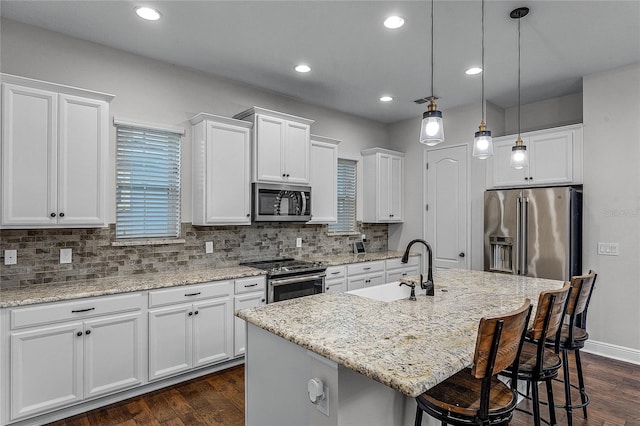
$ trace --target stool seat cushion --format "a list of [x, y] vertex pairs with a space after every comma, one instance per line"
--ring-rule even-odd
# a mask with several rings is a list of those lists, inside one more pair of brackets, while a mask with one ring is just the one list
[[[418, 402], [444, 413], [449, 412], [454, 413], [458, 416], [474, 418], [477, 414], [480, 407], [481, 380], [472, 377], [471, 370], [467, 368], [458, 372], [453, 376], [417, 397]], [[495, 376], [491, 378], [489, 409], [489, 414], [512, 410], [517, 403], [517, 395], [506, 385], [500, 381]]]

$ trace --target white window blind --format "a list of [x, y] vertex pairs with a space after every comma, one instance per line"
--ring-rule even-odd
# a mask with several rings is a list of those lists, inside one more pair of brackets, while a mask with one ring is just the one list
[[178, 237], [180, 226], [180, 163], [181, 153], [180, 134], [164, 130], [157, 130], [128, 125], [117, 125], [117, 142], [116, 177], [117, 181], [116, 196], [116, 238], [131, 238]]
[[343, 159], [339, 158], [337, 170], [337, 214], [338, 218], [336, 224], [329, 224], [329, 232], [335, 233], [352, 232], [356, 232], [356, 190], [357, 168], [357, 162], [353, 160]]

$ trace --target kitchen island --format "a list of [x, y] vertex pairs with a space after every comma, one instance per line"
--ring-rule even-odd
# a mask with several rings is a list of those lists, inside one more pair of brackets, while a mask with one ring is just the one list
[[[472, 363], [478, 323], [481, 317], [505, 313], [522, 305], [525, 298], [530, 298], [535, 307], [540, 291], [562, 287], [563, 282], [475, 271], [445, 270], [435, 273], [436, 294], [432, 297], [425, 296], [424, 291], [416, 289], [418, 301], [402, 300], [383, 302], [351, 294], [322, 294], [240, 311], [237, 316], [247, 321], [246, 388], [246, 425], [262, 425], [399, 425], [412, 424], [415, 411], [414, 397]], [[311, 403], [308, 394], [308, 380], [318, 377], [323, 383], [326, 397], [315, 404]]]

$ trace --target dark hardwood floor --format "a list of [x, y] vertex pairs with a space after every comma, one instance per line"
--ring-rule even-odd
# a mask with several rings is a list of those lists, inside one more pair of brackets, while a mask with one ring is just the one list
[[[50, 426], [89, 426], [186, 425], [244, 425], [244, 368], [240, 366], [134, 398], [50, 424]], [[591, 355], [585, 353], [582, 358], [586, 384], [591, 400], [588, 410], [589, 419], [585, 420], [581, 411], [575, 412], [573, 417], [575, 426], [640, 426], [640, 366]], [[510, 425], [519, 426], [532, 424], [532, 417], [517, 411]], [[559, 404], [564, 398], [562, 383], [558, 382], [554, 384], [554, 397]], [[566, 425], [566, 413], [558, 408], [557, 413], [559, 425]], [[519, 406], [530, 410], [529, 401], [523, 401]], [[572, 383], [577, 383], [575, 371], [572, 367]], [[543, 417], [547, 417], [546, 407], [542, 407]], [[541, 398], [547, 395], [541, 390]], [[579, 401], [577, 393], [574, 398]], [[570, 365], [574, 366], [572, 358]]]

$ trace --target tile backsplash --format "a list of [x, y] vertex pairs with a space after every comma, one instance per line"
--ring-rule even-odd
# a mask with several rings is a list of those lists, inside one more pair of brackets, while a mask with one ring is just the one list
[[[262, 260], [276, 257], [317, 258], [327, 254], [346, 254], [352, 252], [353, 242], [360, 239], [360, 235], [328, 235], [327, 225], [314, 225], [283, 223], [255, 224], [248, 226], [202, 227], [183, 222], [180, 235], [186, 243], [159, 245], [124, 246], [112, 246], [115, 236], [115, 225], [97, 229], [44, 229], [2, 230], [0, 236], [0, 256], [2, 260], [0, 276], [0, 289], [12, 287], [65, 281], [197, 268], [234, 266], [243, 261]], [[371, 252], [387, 250], [388, 234], [388, 224], [359, 224], [359, 231], [367, 236], [366, 249]], [[6, 249], [17, 249], [17, 265], [4, 265], [4, 253]], [[71, 248], [73, 252], [71, 264], [59, 264], [61, 248]], [[213, 253], [205, 254], [206, 241], [213, 241]], [[302, 238], [302, 248], [296, 248], [296, 238]]]

